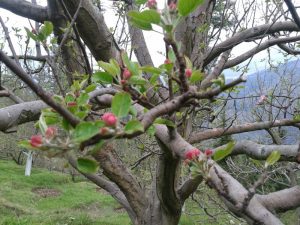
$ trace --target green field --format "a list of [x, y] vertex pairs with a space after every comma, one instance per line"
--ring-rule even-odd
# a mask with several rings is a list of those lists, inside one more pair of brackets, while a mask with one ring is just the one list
[[[0, 160], [0, 224], [3, 225], [94, 225], [131, 225], [130, 220], [125, 211], [113, 198], [95, 185], [83, 179], [79, 182], [74, 183], [69, 175], [42, 169], [33, 168], [31, 177], [24, 177], [24, 166], [20, 166], [11, 161], [6, 161]], [[180, 225], [188, 225], [197, 224], [190, 220], [185, 216], [183, 216]]]
[[15, 163], [7, 161], [0, 161], [0, 225], [36, 225], [41, 224], [50, 225], [85, 225], [89, 224], [106, 225], [130, 224], [130, 221], [126, 213], [112, 197], [106, 194], [95, 185], [85, 181], [75, 183], [71, 181], [70, 176], [55, 172], [49, 172], [45, 170], [33, 168], [31, 177], [24, 177], [24, 166], [17, 166]]
[[[18, 166], [13, 162], [0, 160], [0, 224], [3, 225], [96, 225], [131, 225], [130, 221], [126, 213], [116, 201], [109, 195], [95, 185], [82, 179], [74, 184], [69, 175], [56, 172], [51, 172], [44, 169], [33, 168], [31, 177], [24, 177], [24, 166]], [[212, 217], [207, 214], [204, 209], [190, 200], [186, 204], [184, 212], [179, 225], [193, 225], [200, 224], [211, 225], [218, 224], [222, 225], [233, 224], [244, 224], [241, 220], [237, 220], [233, 217], [223, 211], [217, 206], [211, 203], [209, 199], [202, 194], [209, 192], [211, 197], [215, 195], [212, 191], [202, 186], [199, 191], [204, 188], [200, 194], [207, 212], [217, 215]], [[297, 218], [294, 212], [288, 212], [283, 217], [284, 224], [296, 224]]]

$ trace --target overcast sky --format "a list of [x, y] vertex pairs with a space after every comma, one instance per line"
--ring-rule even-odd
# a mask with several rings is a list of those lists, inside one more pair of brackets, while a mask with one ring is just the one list
[[[147, 44], [151, 54], [155, 65], [159, 65], [163, 62], [165, 57], [161, 54], [161, 51], [164, 51], [164, 43], [162, 37], [162, 35], [156, 32], [149, 31], [145, 31], [144, 34], [147, 41]], [[11, 31], [11, 27], [18, 27], [22, 29], [22, 33], [25, 35], [24, 27], [30, 27], [28, 20], [21, 17], [15, 15], [11, 13], [6, 10], [0, 9], [0, 14], [2, 18], [6, 21], [6, 25]], [[267, 66], [266, 58], [268, 57], [266, 50], [256, 55], [253, 59], [250, 65], [248, 73], [252, 73], [258, 70], [265, 69]], [[117, 19], [112, 9], [111, 4], [112, 1], [102, 1], [104, 5], [102, 6], [105, 10], [105, 19], [108, 27], [114, 27]], [[246, 51], [255, 46], [249, 43], [243, 43], [231, 53], [236, 56], [241, 53]], [[277, 48], [273, 47], [274, 48], [269, 49], [274, 60], [280, 62], [284, 59], [282, 54], [279, 54]], [[230, 70], [226, 72], [226, 76], [235, 76], [240, 73], [234, 73]], [[158, 0], [158, 8], [163, 8], [164, 2], [163, 0]], [[46, 0], [38, 0], [38, 3], [42, 5], [46, 5]], [[10, 38], [14, 38], [12, 34]], [[23, 52], [18, 52], [21, 54]], [[23, 41], [25, 42], [25, 38]]]

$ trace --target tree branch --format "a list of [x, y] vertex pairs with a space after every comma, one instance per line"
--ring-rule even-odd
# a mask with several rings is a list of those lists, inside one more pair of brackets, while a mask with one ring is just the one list
[[[252, 141], [244, 140], [243, 140], [241, 141], [236, 142], [230, 155], [234, 155], [245, 154], [254, 159], [260, 160], [264, 160], [274, 151], [279, 151], [281, 155], [280, 161], [287, 161], [296, 162], [300, 163], [300, 158], [299, 145], [266, 145], [258, 144]], [[224, 148], [224, 146], [217, 147], [219, 148], [214, 149], [214, 152]]]
[[54, 109], [59, 113], [68, 121], [69, 121], [72, 126], [76, 126], [79, 122], [79, 119], [75, 117], [72, 113], [62, 106], [54, 101], [50, 95], [44, 91], [42, 87], [37, 84], [24, 70], [11, 59], [2, 51], [0, 51], [0, 61], [1, 61], [14, 73], [32, 89], [43, 101]]
[[228, 128], [214, 128], [210, 130], [202, 131], [192, 134], [190, 138], [189, 139], [190, 143], [194, 143], [213, 138], [217, 138], [222, 136], [227, 135], [252, 131], [261, 130], [273, 127], [288, 126], [293, 126], [298, 123], [300, 123], [300, 120], [293, 120], [285, 119], [283, 120], [278, 120], [267, 122], [260, 122], [248, 123], [240, 125], [232, 126]]
[[204, 66], [208, 65], [214, 59], [220, 55], [221, 53], [226, 51], [241, 43], [246, 41], [250, 39], [254, 40], [270, 34], [273, 34], [280, 31], [287, 31], [291, 32], [300, 30], [295, 23], [291, 22], [276, 22], [278, 23], [270, 24], [266, 24], [248, 29], [245, 30], [240, 32], [220, 43], [215, 46], [206, 56], [204, 62]]
[[292, 1], [290, 0], [284, 0], [293, 18], [295, 22], [299, 28], [300, 30], [300, 19], [299, 15], [298, 15], [294, 5]]
[[259, 52], [260, 52], [272, 46], [277, 45], [293, 42], [298, 41], [300, 40], [300, 36], [297, 36], [293, 37], [289, 37], [283, 38], [271, 39], [263, 43], [241, 55], [240, 55], [235, 58], [230, 60], [225, 64], [224, 69], [230, 68], [239, 64], [243, 62]]
[[0, 0], [0, 7], [5, 9], [11, 11], [11, 12], [23, 17], [34, 20], [38, 22], [42, 23], [47, 20], [49, 20], [47, 9], [46, 7], [38, 6], [23, 0]]

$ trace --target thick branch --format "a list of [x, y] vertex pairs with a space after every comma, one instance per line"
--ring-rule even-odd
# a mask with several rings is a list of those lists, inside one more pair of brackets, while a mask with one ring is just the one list
[[265, 35], [273, 34], [280, 31], [286, 31], [291, 32], [300, 30], [295, 23], [291, 22], [276, 22], [278, 23], [271, 24], [267, 24], [247, 29], [238, 33], [217, 45], [209, 52], [205, 58], [204, 62], [204, 66], [208, 65], [214, 59], [220, 55], [221, 53], [226, 51], [241, 43], [250, 39], [262, 38], [262, 36], [267, 36]]
[[[280, 160], [285, 161], [300, 162], [299, 145], [266, 145], [258, 144], [252, 141], [244, 140], [235, 143], [235, 145], [231, 154], [232, 155], [245, 154], [252, 158], [260, 160], [264, 160], [274, 151], [279, 151], [281, 155], [281, 156]], [[213, 151], [217, 151], [224, 148], [224, 146], [222, 146], [217, 148]]]
[[156, 180], [157, 184], [156, 185], [157, 194], [161, 204], [162, 208], [171, 215], [175, 216], [176, 215], [178, 216], [178, 220], [181, 212], [181, 203], [176, 192], [175, 188], [178, 181], [180, 158], [174, 156], [170, 150], [157, 138], [157, 141], [163, 153], [163, 154], [159, 156], [159, 160], [157, 169]]
[[[96, 60], [100, 60], [107, 61], [111, 58], [119, 58], [119, 51], [117, 45], [116, 45], [113, 37], [105, 23], [104, 18], [101, 12], [94, 6], [90, 0], [87, 1], [83, 1], [82, 7], [76, 20], [76, 24], [81, 37], [85, 43], [91, 51]], [[74, 15], [80, 1], [81, 0], [64, 0], [65, 5], [72, 16]]]
[[286, 189], [275, 192], [265, 195], [256, 195], [257, 199], [266, 207], [271, 211], [281, 212], [285, 212], [285, 211], [294, 209], [300, 206], [300, 186], [298, 185], [291, 188]]
[[282, 44], [298, 41], [300, 40], [300, 36], [294, 36], [296, 37], [291, 37], [272, 39], [267, 41], [250, 50], [243, 54], [238, 56], [235, 58], [231, 60], [230, 60], [225, 64], [224, 69], [233, 67], [243, 62], [259, 52], [260, 52], [272, 46]]
[[0, 7], [8, 10], [20, 16], [37, 21], [42, 23], [46, 20], [49, 20], [48, 15], [47, 9], [46, 7], [38, 6], [23, 0], [0, 0]]
[[246, 132], [260, 130], [269, 128], [273, 127], [286, 126], [293, 126], [298, 123], [300, 122], [300, 120], [293, 120], [286, 119], [282, 120], [277, 120], [269, 122], [262, 122], [248, 123], [240, 125], [233, 126], [228, 128], [214, 128], [210, 130], [203, 131], [196, 133], [192, 134], [190, 138], [189, 139], [190, 143], [194, 143], [213, 138], [217, 138], [225, 135], [229, 135], [233, 134]]
[[298, 15], [294, 5], [292, 1], [290, 0], [284, 0], [293, 18], [295, 22], [299, 28], [300, 30], [300, 19], [299, 15]]
[[[0, 85], [0, 97], [8, 97], [9, 98], [17, 104], [25, 102], [20, 98], [21, 97], [16, 96], [13, 92], [6, 88], [2, 86], [2, 88]], [[1, 95], [2, 92], [2, 96]]]
[[73, 114], [65, 108], [63, 107], [59, 104], [55, 102], [49, 94], [44, 91], [42, 87], [35, 82], [24, 70], [11, 59], [2, 51], [0, 51], [0, 61], [1, 61], [13, 72], [23, 81], [40, 97], [43, 101], [54, 109], [63, 116], [66, 120], [70, 122], [71, 125], [75, 126], [79, 123], [79, 119], [73, 116]]
[[117, 184], [117, 185], [126, 197], [133, 210], [138, 218], [143, 218], [143, 213], [147, 203], [147, 201], [145, 197], [144, 192], [136, 180], [134, 176], [130, 173], [116, 153], [112, 144], [106, 144], [102, 149], [93, 155], [95, 159], [99, 162], [103, 170], [105, 175], [112, 181]]

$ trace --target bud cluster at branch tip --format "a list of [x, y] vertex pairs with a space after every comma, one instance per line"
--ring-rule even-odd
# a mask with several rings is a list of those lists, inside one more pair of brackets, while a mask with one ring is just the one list
[[148, 0], [147, 3], [147, 7], [151, 9], [156, 9], [157, 8], [157, 4], [156, 0]]

